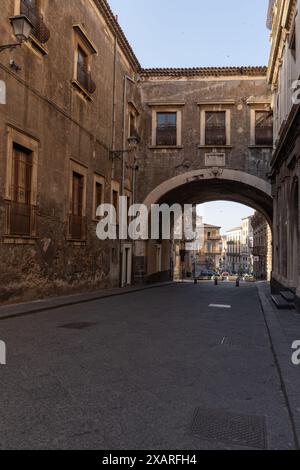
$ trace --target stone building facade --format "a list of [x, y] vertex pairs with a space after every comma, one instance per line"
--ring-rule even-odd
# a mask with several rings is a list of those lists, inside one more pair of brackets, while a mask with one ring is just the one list
[[297, 297], [298, 306], [300, 310], [300, 208], [300, 113], [300, 11], [300, 0], [274, 0], [270, 2], [269, 10], [268, 25], [271, 30], [271, 51], [268, 72], [268, 80], [273, 92], [274, 126], [274, 152], [271, 162], [271, 169], [270, 176], [272, 183], [272, 192], [274, 200], [274, 215], [273, 226], [274, 246], [273, 250], [274, 254], [272, 284], [274, 292], [286, 289], [290, 289], [294, 291]]
[[[0, 105], [0, 258], [1, 265], [0, 284], [0, 303], [81, 290], [120, 285], [120, 253], [125, 250], [117, 241], [98, 241], [96, 234], [96, 207], [101, 202], [117, 201], [116, 195], [122, 194], [132, 198], [132, 167], [133, 153], [112, 154], [112, 150], [127, 149], [130, 132], [137, 126], [140, 95], [136, 81], [140, 66], [106, 1], [98, 0], [70, 1], [52, 0], [5, 0], [1, 5], [1, 44], [16, 43], [9, 18], [20, 13], [26, 14], [34, 25], [30, 41], [15, 49], [0, 52], [0, 79], [6, 86], [6, 104]], [[122, 156], [127, 160], [123, 169]], [[126, 248], [132, 250], [130, 242]]]
[[[56, 0], [7, 0], [3, 2], [0, 22], [2, 43], [15, 42], [9, 18], [22, 12], [31, 18], [34, 28], [30, 40], [17, 49], [0, 52], [0, 81], [6, 85], [6, 105], [0, 105], [0, 258], [1, 265], [0, 302], [9, 302], [74, 291], [168, 279], [172, 276], [174, 263], [174, 246], [172, 240], [130, 241], [100, 241], [96, 236], [97, 215], [96, 208], [100, 202], [112, 203], [117, 207], [119, 195], [127, 196], [128, 202], [144, 203], [148, 207], [157, 202], [200, 203], [222, 199], [248, 204], [261, 211], [271, 224], [273, 215], [271, 187], [268, 178], [272, 148], [272, 123], [270, 87], [266, 79], [266, 67], [242, 67], [175, 69], [142, 69], [106, 0], [81, 0], [76, 2]], [[133, 135], [140, 138], [136, 149], [129, 146]]]
[[266, 280], [270, 281], [272, 272], [272, 232], [270, 227], [266, 220], [259, 212], [255, 212], [254, 216], [251, 218], [251, 222], [253, 229], [253, 272], [257, 279]]
[[[266, 68], [240, 68], [198, 69], [160, 69], [142, 70], [141, 75], [141, 102], [142, 106], [140, 126], [141, 141], [138, 149], [139, 171], [137, 177], [138, 199], [150, 208], [152, 203], [185, 203], [198, 204], [220, 199], [245, 203], [262, 212], [271, 224], [272, 218], [272, 205], [271, 188], [267, 175], [270, 169], [269, 164], [272, 152], [272, 116], [270, 106], [270, 89], [266, 81]], [[136, 281], [151, 279], [155, 274], [156, 244], [151, 240], [147, 242], [141, 241], [136, 244]], [[162, 252], [161, 279], [167, 279], [173, 262], [172, 243], [162, 241]]]
[[237, 274], [248, 274], [252, 273], [253, 267], [253, 255], [252, 251], [253, 245], [253, 232], [251, 222], [251, 217], [247, 217], [242, 220], [242, 225], [238, 227], [231, 229], [226, 232], [226, 251], [224, 255], [225, 259], [225, 270]]
[[199, 249], [199, 265], [201, 269], [206, 270], [218, 271], [220, 267], [222, 254], [222, 238], [220, 233], [221, 227], [216, 226], [209, 224], [204, 224], [204, 242], [203, 246]]

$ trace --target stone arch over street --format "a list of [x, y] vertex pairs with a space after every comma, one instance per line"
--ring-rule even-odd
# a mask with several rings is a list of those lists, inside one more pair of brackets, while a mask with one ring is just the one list
[[[271, 228], [273, 224], [273, 203], [271, 186], [266, 180], [242, 171], [220, 168], [200, 168], [200, 169], [187, 172], [173, 177], [160, 184], [149, 193], [142, 203], [146, 206], [150, 214], [152, 204], [167, 204], [171, 206], [175, 204], [200, 204], [220, 200], [240, 203], [250, 207], [261, 213], [265, 218]], [[158, 244], [156, 240], [137, 242], [135, 255], [136, 261], [136, 281], [144, 278], [149, 281], [158, 280], [167, 280], [172, 271], [172, 241], [163, 240]], [[159, 245], [160, 253], [160, 272], [157, 272], [156, 252]]]

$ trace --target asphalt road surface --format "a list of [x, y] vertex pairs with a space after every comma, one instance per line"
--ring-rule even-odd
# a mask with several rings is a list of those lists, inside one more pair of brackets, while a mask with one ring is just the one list
[[294, 447], [292, 427], [255, 284], [243, 285], [238, 289], [234, 284], [225, 283], [216, 287], [211, 283], [172, 285], [32, 315], [0, 321], [0, 339], [7, 343], [7, 366], [0, 366], [0, 449], [245, 449], [250, 448], [289, 449]]

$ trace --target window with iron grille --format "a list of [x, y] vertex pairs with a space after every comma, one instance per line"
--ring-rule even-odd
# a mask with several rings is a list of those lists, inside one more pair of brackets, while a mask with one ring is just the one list
[[12, 198], [9, 203], [8, 212], [8, 230], [10, 235], [17, 236], [30, 236], [32, 224], [33, 210], [31, 203], [32, 179], [32, 152], [19, 146], [14, 144], [13, 147], [13, 157], [12, 180]]
[[215, 145], [219, 146], [226, 145], [226, 111], [205, 111], [205, 145]]
[[158, 112], [157, 115], [156, 143], [157, 146], [177, 146], [177, 112]]
[[255, 144], [261, 146], [273, 146], [273, 115], [272, 111], [255, 111]]
[[26, 16], [30, 20], [33, 25], [33, 29], [32, 34], [41, 44], [45, 44], [49, 40], [50, 36], [50, 32], [47, 26], [45, 25], [43, 17], [40, 12], [40, 0], [20, 0], [20, 13]]

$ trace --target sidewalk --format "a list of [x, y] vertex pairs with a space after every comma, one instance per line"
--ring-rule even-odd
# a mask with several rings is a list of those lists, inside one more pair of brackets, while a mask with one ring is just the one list
[[296, 366], [292, 364], [292, 346], [293, 342], [300, 339], [300, 315], [291, 310], [278, 310], [272, 302], [270, 296], [270, 286], [266, 283], [258, 283], [257, 288], [268, 332], [280, 379], [283, 391], [293, 427], [294, 436], [297, 447], [300, 448], [300, 365]]
[[67, 306], [71, 306], [95, 301], [104, 298], [126, 295], [131, 293], [177, 284], [173, 282], [164, 282], [155, 284], [140, 286], [134, 286], [123, 288], [102, 289], [89, 292], [75, 294], [66, 296], [52, 297], [40, 300], [30, 302], [1, 306], [0, 309], [0, 320], [43, 312], [44, 311], [52, 310]]

